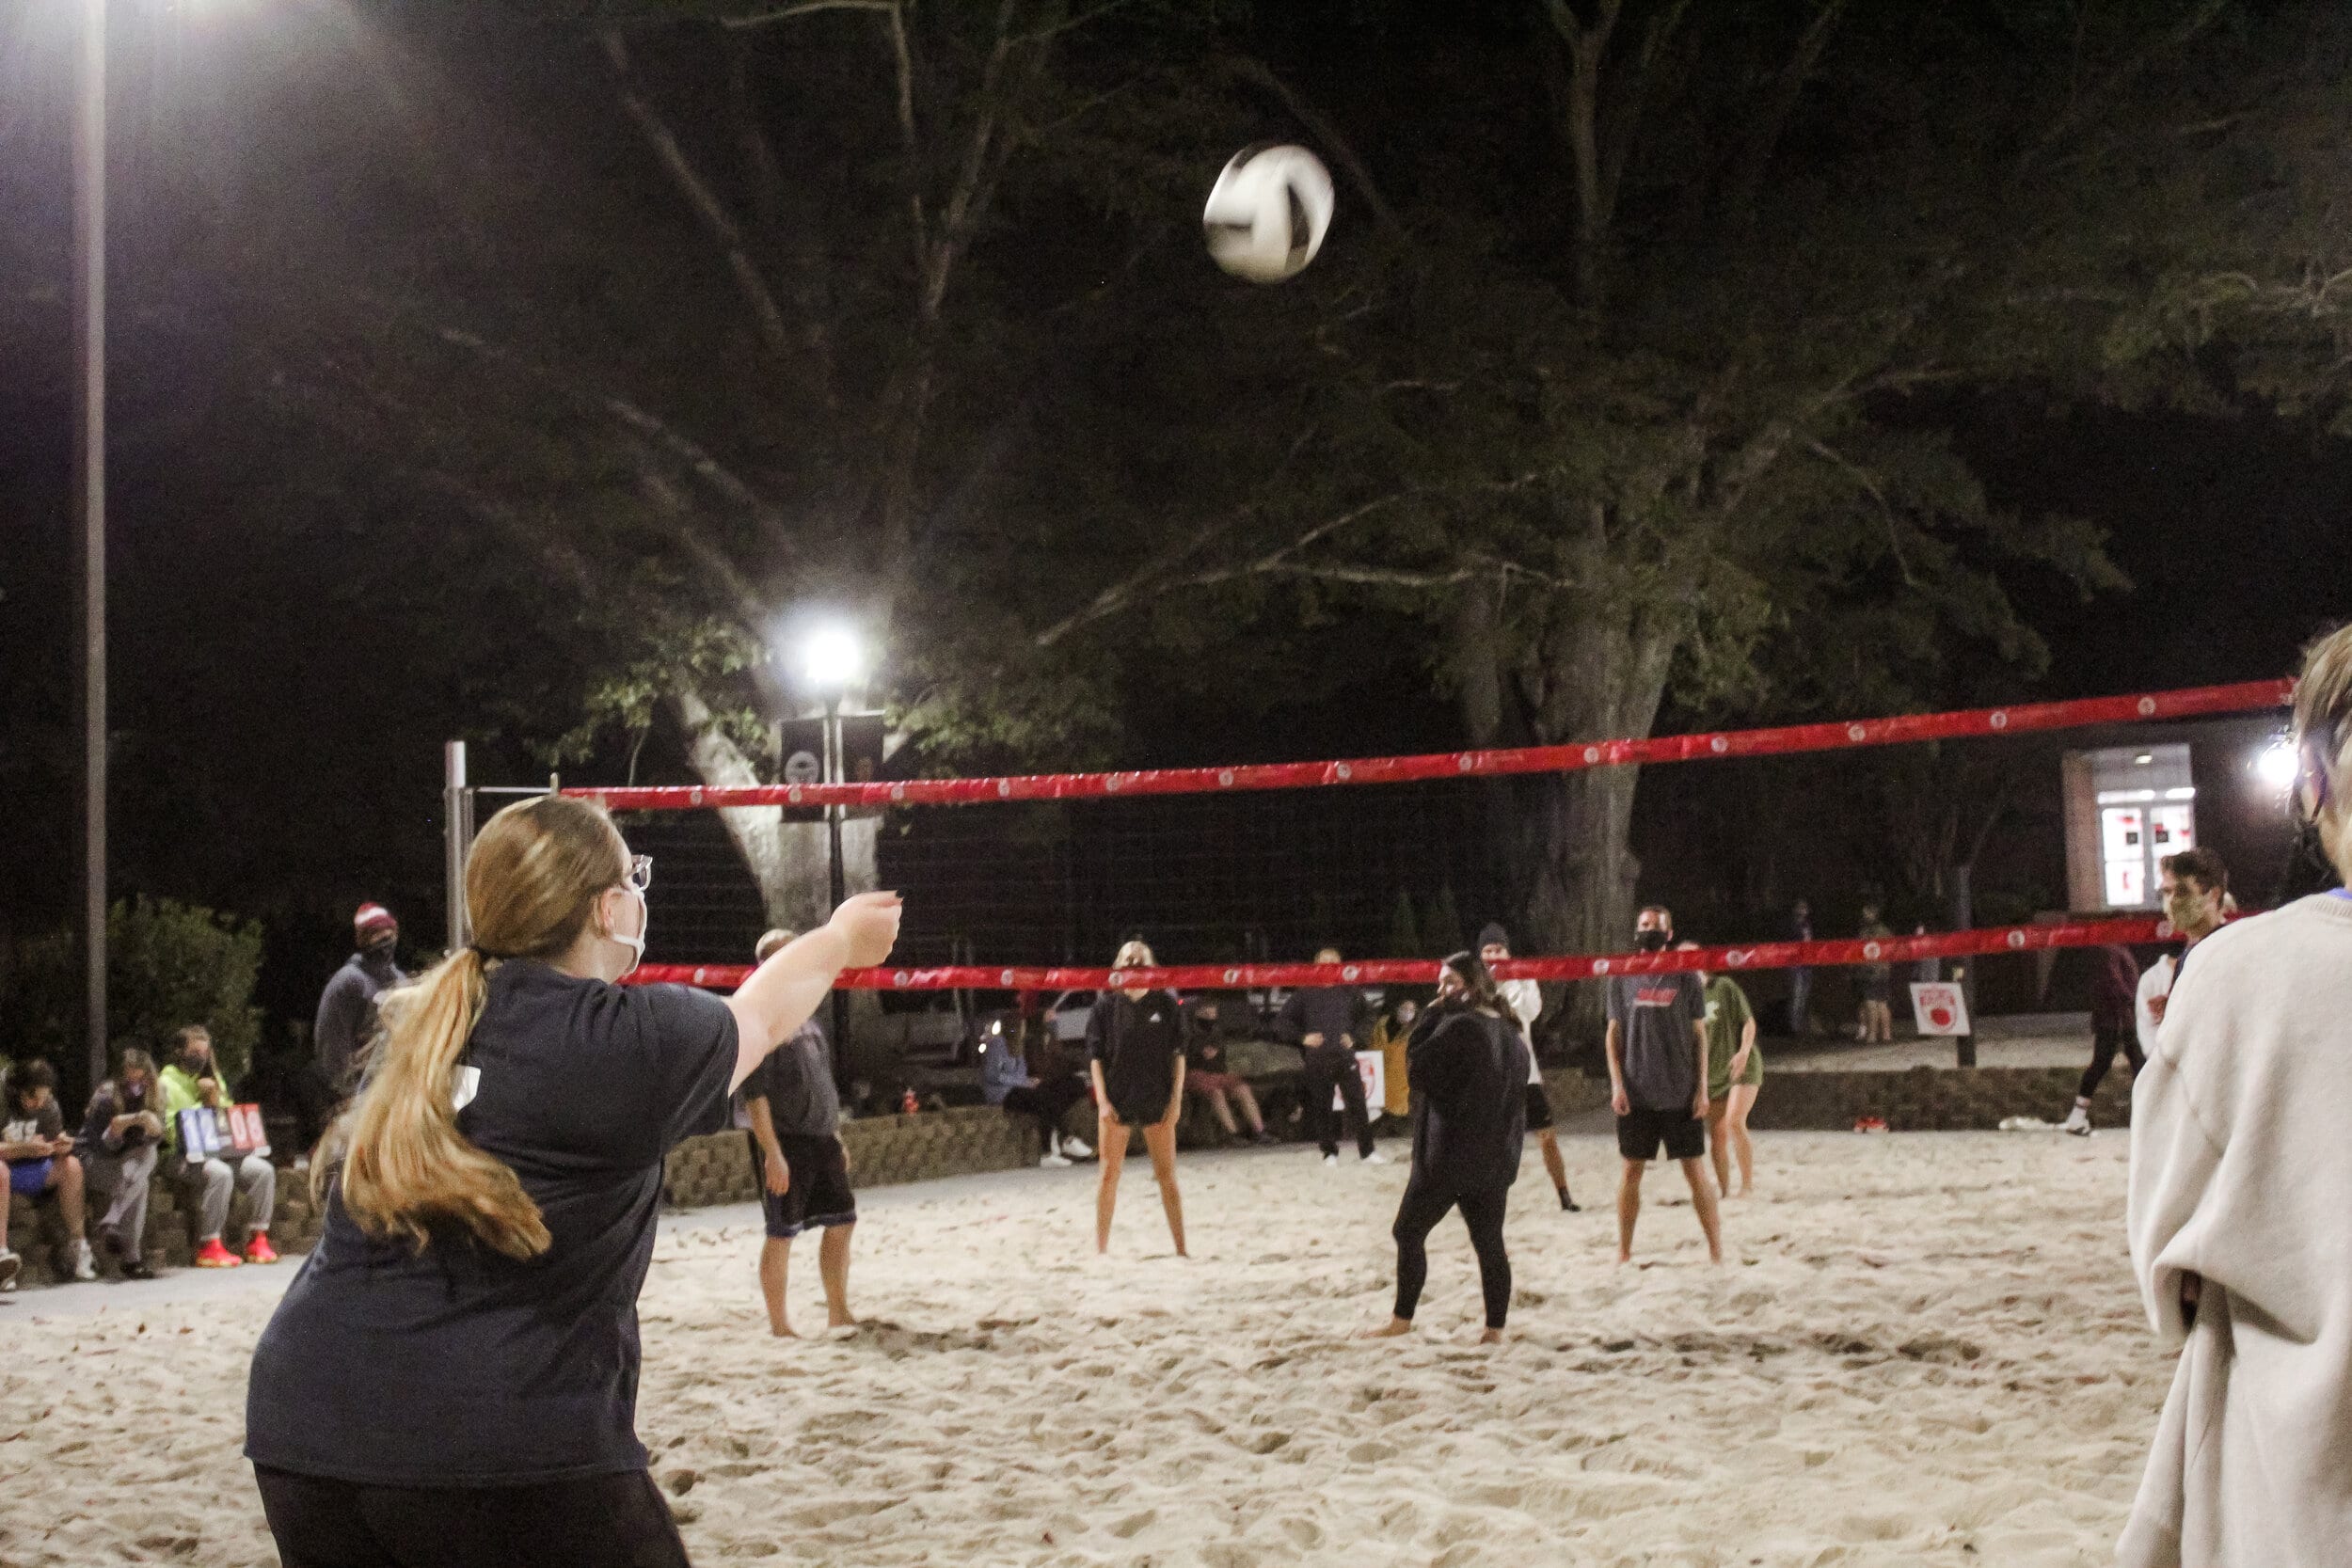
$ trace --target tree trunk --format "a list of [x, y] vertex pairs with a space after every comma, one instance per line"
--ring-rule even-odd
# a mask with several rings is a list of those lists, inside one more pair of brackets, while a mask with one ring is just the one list
[[[823, 923], [831, 912], [829, 838], [825, 823], [787, 823], [778, 807], [740, 807], [721, 809], [720, 816], [760, 892], [767, 923], [799, 933]], [[693, 691], [675, 694], [673, 705], [688, 738], [688, 755], [697, 776], [707, 785], [749, 785], [766, 783], [750, 758], [716, 722], [706, 701]], [[877, 855], [880, 816], [851, 816], [843, 825], [844, 877], [848, 893], [870, 891], [879, 885]]]
[[[1629, 841], [1639, 768], [1611, 768], [1496, 781], [1489, 832], [1518, 912], [1514, 951], [1531, 954], [1581, 954], [1618, 951], [1629, 944], [1640, 866]], [[1596, 599], [1552, 641], [1533, 680], [1551, 695], [1527, 715], [1526, 727], [1538, 744], [1646, 736], [1652, 731], [1679, 635], [1676, 620]], [[1569, 986], [1561, 1018], [1572, 1054], [1598, 1046], [1605, 1002], [1599, 986]], [[1475, 745], [1496, 744], [1492, 683], [1465, 682], [1465, 713]], [[1473, 606], [1458, 626], [1463, 651], [1493, 652], [1503, 644]]]

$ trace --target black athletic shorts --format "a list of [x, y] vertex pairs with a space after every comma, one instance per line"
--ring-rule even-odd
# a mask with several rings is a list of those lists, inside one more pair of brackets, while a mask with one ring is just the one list
[[838, 1136], [816, 1136], [778, 1133], [777, 1141], [790, 1173], [788, 1191], [780, 1195], [768, 1190], [763, 1177], [761, 1193], [767, 1236], [787, 1240], [808, 1229], [854, 1224], [856, 1212], [844, 1148]]
[[1536, 1132], [1551, 1129], [1554, 1125], [1554, 1117], [1546, 1088], [1541, 1083], [1529, 1083], [1525, 1089], [1525, 1124], [1528, 1132]]
[[1705, 1155], [1705, 1129], [1703, 1121], [1686, 1109], [1661, 1111], [1635, 1106], [1629, 1113], [1616, 1117], [1617, 1138], [1620, 1154], [1629, 1161], [1646, 1162], [1657, 1158], [1661, 1143], [1667, 1158], [1677, 1161], [1699, 1159]]

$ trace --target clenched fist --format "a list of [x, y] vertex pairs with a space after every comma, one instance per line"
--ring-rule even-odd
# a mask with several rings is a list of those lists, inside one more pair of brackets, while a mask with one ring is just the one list
[[865, 968], [881, 964], [890, 956], [898, 933], [902, 906], [901, 898], [895, 891], [860, 894], [846, 900], [833, 912], [829, 925], [846, 939], [849, 948], [848, 968]]

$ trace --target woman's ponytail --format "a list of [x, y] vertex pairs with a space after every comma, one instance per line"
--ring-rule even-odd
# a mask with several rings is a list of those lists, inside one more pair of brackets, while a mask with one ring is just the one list
[[380, 1006], [388, 1027], [357, 1101], [338, 1124], [313, 1171], [314, 1189], [325, 1181], [330, 1169], [340, 1178], [343, 1206], [361, 1228], [373, 1236], [405, 1238], [421, 1248], [435, 1221], [458, 1223], [493, 1250], [519, 1259], [535, 1257], [550, 1244], [545, 1220], [511, 1167], [470, 1143], [456, 1127], [456, 1070], [486, 996], [487, 965], [479, 950], [468, 946], [453, 953], [415, 984], [384, 994]]

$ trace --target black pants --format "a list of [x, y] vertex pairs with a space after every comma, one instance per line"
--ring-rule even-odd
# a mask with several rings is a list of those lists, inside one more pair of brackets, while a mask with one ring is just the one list
[[1008, 1114], [1032, 1116], [1038, 1120], [1046, 1151], [1053, 1152], [1066, 1113], [1090, 1094], [1086, 1083], [1073, 1074], [1041, 1081], [1037, 1087], [1016, 1086], [1009, 1090], [1001, 1106]]
[[285, 1568], [688, 1568], [689, 1559], [663, 1497], [644, 1470], [518, 1487], [466, 1488], [378, 1486], [291, 1474], [256, 1465], [255, 1474], [268, 1524]]
[[1391, 1231], [1398, 1248], [1398, 1279], [1394, 1316], [1411, 1321], [1428, 1273], [1424, 1240], [1450, 1210], [1459, 1206], [1478, 1259], [1487, 1328], [1503, 1328], [1512, 1293], [1512, 1272], [1502, 1237], [1508, 1195], [1508, 1186], [1460, 1194], [1425, 1187], [1417, 1180], [1407, 1184]]
[[1331, 1108], [1331, 1096], [1336, 1086], [1344, 1104], [1345, 1129], [1355, 1139], [1360, 1155], [1369, 1156], [1376, 1147], [1370, 1129], [1363, 1085], [1353, 1050], [1342, 1046], [1328, 1045], [1304, 1051], [1303, 1091], [1306, 1130], [1327, 1156], [1338, 1153], [1339, 1114]]
[[2133, 1028], [2104, 1029], [2095, 1030], [2092, 1058], [2080, 1082], [2078, 1097], [2084, 1100], [2092, 1099], [2119, 1052], [2125, 1054], [2136, 1077], [2144, 1070], [2145, 1059]]

